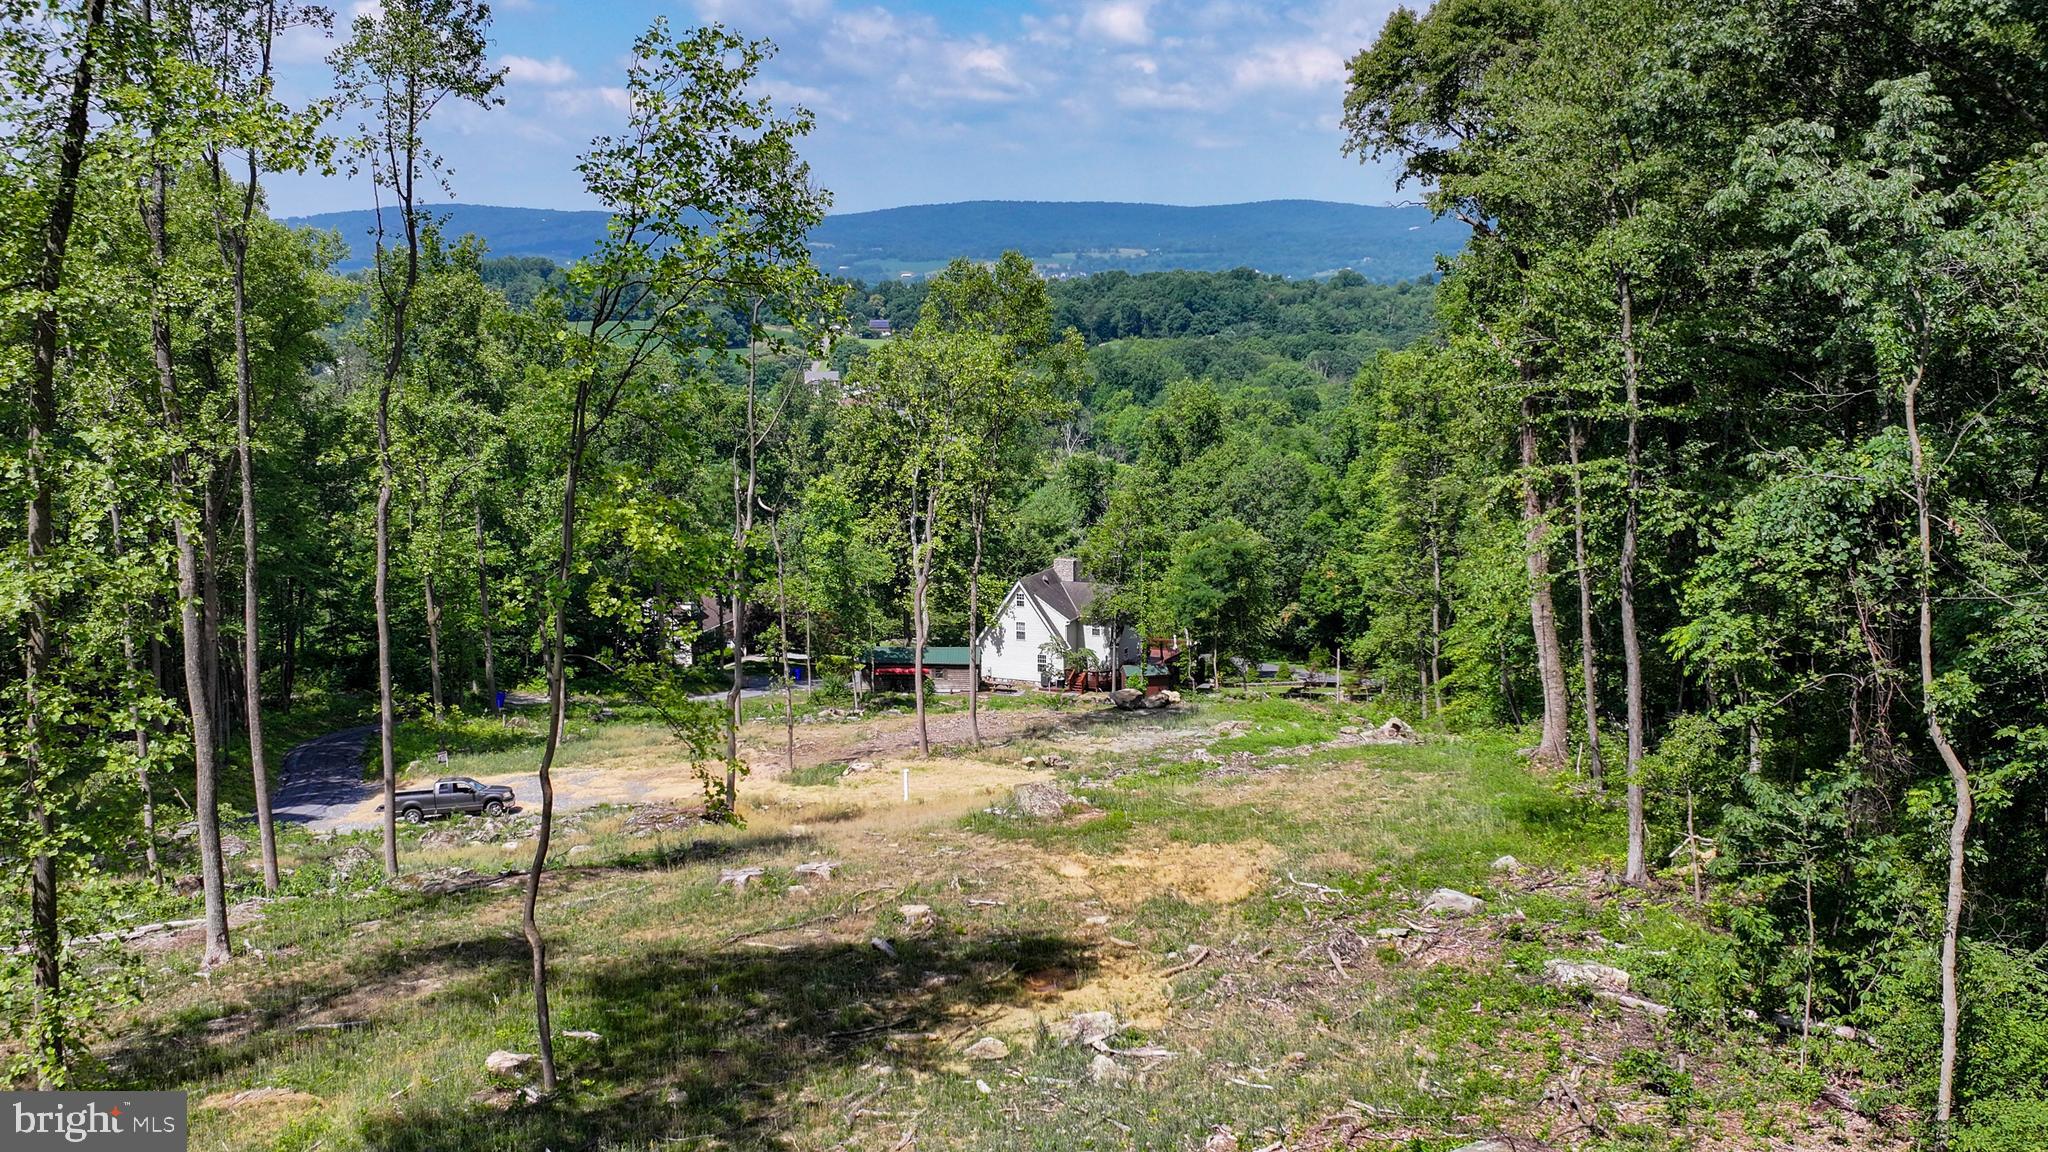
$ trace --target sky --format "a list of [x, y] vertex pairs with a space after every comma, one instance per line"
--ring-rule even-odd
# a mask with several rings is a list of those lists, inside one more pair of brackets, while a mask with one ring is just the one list
[[[800, 149], [838, 212], [976, 199], [1119, 200], [1199, 205], [1297, 197], [1382, 205], [1413, 199], [1394, 188], [1393, 171], [1343, 154], [1340, 121], [1346, 58], [1369, 44], [1394, 4], [1388, 0], [873, 0], [495, 0], [492, 59], [507, 71], [499, 107], [443, 106], [428, 127], [429, 144], [447, 160], [454, 197], [462, 202], [567, 209], [594, 207], [573, 166], [589, 139], [622, 123], [624, 67], [634, 38], [659, 14], [678, 28], [716, 20], [742, 35], [772, 39], [779, 53], [763, 71], [762, 88], [780, 104], [800, 104], [816, 115], [816, 128]], [[272, 212], [280, 217], [371, 206], [370, 189], [343, 176], [310, 174], [267, 179]], [[280, 95], [295, 103], [328, 92], [331, 38], [300, 28], [278, 46]], [[336, 36], [375, 0], [338, 4]]]

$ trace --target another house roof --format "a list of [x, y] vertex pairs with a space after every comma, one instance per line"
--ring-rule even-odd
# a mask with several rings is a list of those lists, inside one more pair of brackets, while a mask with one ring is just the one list
[[1080, 619], [1097, 596], [1112, 591], [1114, 587], [1084, 580], [1068, 581], [1062, 579], [1055, 568], [1049, 568], [1024, 577], [1020, 582], [1024, 589], [1072, 621]]
[[[924, 663], [926, 667], [967, 667], [970, 662], [970, 648], [964, 646], [926, 646], [924, 650]], [[871, 649], [868, 654], [869, 663], [879, 665], [909, 665], [914, 663], [910, 646], [881, 646]]]

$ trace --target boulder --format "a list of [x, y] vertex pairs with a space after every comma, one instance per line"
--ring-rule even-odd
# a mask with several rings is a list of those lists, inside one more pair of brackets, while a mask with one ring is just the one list
[[1520, 872], [1523, 866], [1517, 858], [1511, 855], [1503, 855], [1494, 860], [1490, 866], [1492, 871], [1514, 874]]
[[1098, 1053], [1090, 1062], [1088, 1069], [1089, 1080], [1098, 1085], [1112, 1085], [1127, 1082], [1130, 1074], [1108, 1055]]
[[1447, 917], [1459, 917], [1477, 914], [1484, 908], [1485, 900], [1450, 888], [1438, 888], [1431, 893], [1421, 906], [1421, 911]]
[[1125, 688], [1115, 690], [1109, 693], [1109, 697], [1112, 704], [1119, 709], [1128, 710], [1140, 709], [1146, 707], [1145, 700], [1145, 695], [1141, 690]]
[[1590, 962], [1575, 962], [1552, 958], [1544, 963], [1544, 973], [1546, 980], [1561, 987], [1575, 987], [1620, 995], [1628, 993], [1631, 979], [1629, 972], [1611, 966]]
[[1409, 725], [1398, 717], [1390, 717], [1385, 723], [1367, 733], [1368, 737], [1379, 742], [1392, 743], [1418, 743], [1420, 738], [1418, 733]]
[[912, 903], [899, 906], [898, 912], [906, 925], [913, 928], [927, 927], [935, 923], [935, 915], [929, 905]]
[[536, 1057], [532, 1054], [511, 1052], [506, 1050], [495, 1050], [487, 1056], [484, 1063], [488, 1072], [502, 1076], [515, 1076], [521, 1074]]
[[992, 1061], [1005, 1059], [1010, 1053], [1009, 1046], [999, 1038], [988, 1036], [978, 1040], [963, 1051], [963, 1055], [971, 1059]]
[[1203, 1152], [1240, 1152], [1240, 1142], [1234, 1133], [1226, 1126], [1218, 1125], [1208, 1137], [1203, 1146]]
[[1053, 1024], [1048, 1030], [1054, 1040], [1061, 1045], [1095, 1045], [1103, 1043], [1119, 1029], [1119, 1022], [1113, 1013], [1105, 1011], [1080, 1012], [1066, 1020]]
[[1012, 810], [1022, 815], [1035, 818], [1057, 818], [1071, 808], [1080, 807], [1080, 802], [1058, 784], [1027, 782], [1016, 786], [1013, 790], [1011, 805]]

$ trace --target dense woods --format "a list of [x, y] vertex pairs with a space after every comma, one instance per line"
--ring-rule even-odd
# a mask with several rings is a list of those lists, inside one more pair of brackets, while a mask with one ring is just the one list
[[[5, 445], [0, 660], [0, 936], [10, 1079], [28, 1085], [96, 1084], [94, 1017], [145, 985], [135, 964], [66, 943], [150, 915], [202, 914], [209, 965], [232, 955], [231, 902], [284, 891], [265, 800], [282, 718], [378, 714], [386, 876], [404, 872], [390, 810], [402, 727], [454, 740], [516, 688], [546, 696], [542, 824], [523, 909], [544, 1090], [555, 1087], [547, 993], [549, 777], [574, 683], [597, 683], [655, 707], [691, 751], [715, 819], [739, 817], [741, 653], [811, 653], [821, 693], [846, 693], [854, 656], [875, 643], [963, 644], [993, 615], [1013, 578], [1070, 555], [1110, 585], [1091, 618], [1179, 649], [1188, 679], [1241, 678], [1232, 659], [1346, 668], [1350, 685], [1438, 732], [1518, 730], [1532, 770], [1629, 814], [1615, 869], [1628, 884], [1679, 874], [1739, 943], [1733, 967], [1700, 971], [1689, 1011], [1852, 1023], [1874, 1035], [1890, 1091], [1937, 1144], [2015, 1150], [2048, 1141], [2048, 642], [2039, 505], [2048, 449], [2048, 21], [2026, 5], [1459, 0], [1396, 15], [1351, 62], [1343, 118], [1351, 151], [1391, 162], [1470, 245], [1426, 282], [1181, 271], [1043, 281], [1020, 256], [873, 285], [825, 279], [804, 244], [829, 202], [799, 156], [810, 117], [757, 91], [773, 46], [721, 29], [647, 31], [629, 69], [630, 124], [592, 143], [582, 174], [616, 221], [597, 255], [570, 268], [492, 254], [438, 226], [432, 109], [494, 100], [487, 7], [464, 0], [391, 0], [334, 32], [343, 106], [282, 107], [268, 78], [275, 37], [324, 13], [268, 0], [16, 3], [4, 11]], [[350, 162], [378, 188], [382, 232], [371, 268], [340, 274], [338, 239], [266, 217], [265, 175]], [[258, 868], [224, 867], [221, 836], [255, 818]]]

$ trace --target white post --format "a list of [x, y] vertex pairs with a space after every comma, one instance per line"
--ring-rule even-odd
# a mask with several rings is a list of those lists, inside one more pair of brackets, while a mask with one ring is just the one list
[[1341, 705], [1344, 700], [1342, 678], [1341, 641], [1335, 648], [1336, 702]]
[[906, 762], [902, 769], [902, 793], [903, 801], [906, 805], [910, 800], [910, 775], [908, 765]]

